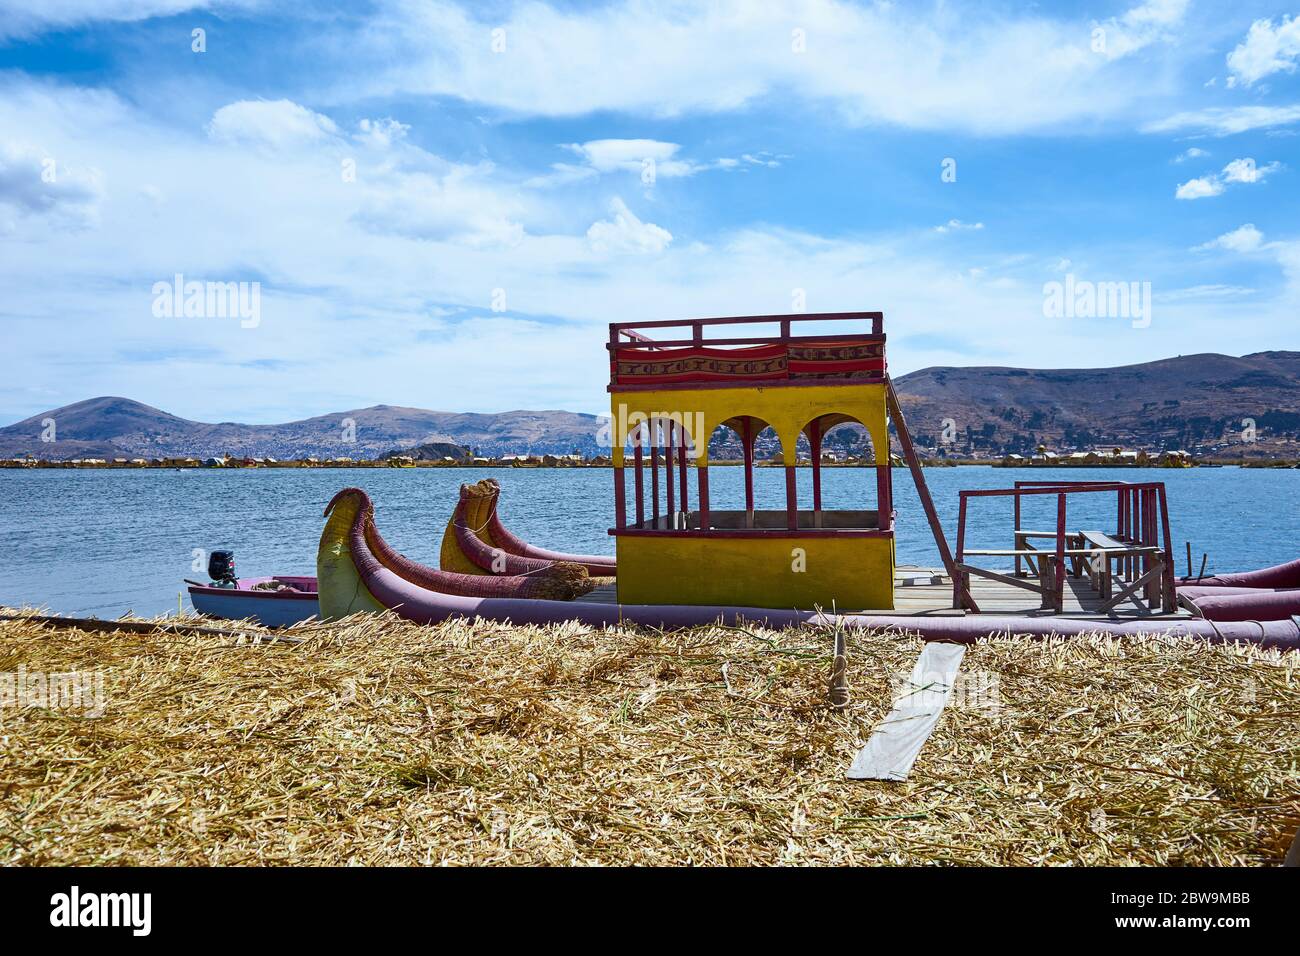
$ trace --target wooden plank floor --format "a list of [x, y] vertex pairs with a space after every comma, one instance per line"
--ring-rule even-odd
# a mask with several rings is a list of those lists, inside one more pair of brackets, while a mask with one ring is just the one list
[[[941, 569], [898, 568], [894, 590], [895, 606], [892, 610], [869, 610], [868, 613], [905, 616], [960, 616], [969, 612], [952, 609], [952, 587], [949, 579]], [[1040, 599], [1038, 594], [990, 579], [972, 577], [972, 591], [981, 613], [1031, 617], [1057, 617], [1052, 610], [1039, 608]], [[1109, 614], [1097, 613], [1103, 599], [1089, 587], [1088, 578], [1066, 577], [1063, 617], [1107, 619], [1140, 617], [1185, 618], [1192, 615], [1181, 607], [1177, 612], [1166, 614], [1157, 609], [1153, 611], [1134, 601], [1129, 601]], [[586, 603], [618, 604], [616, 586], [613, 582], [600, 584], [590, 593], [576, 600]]]

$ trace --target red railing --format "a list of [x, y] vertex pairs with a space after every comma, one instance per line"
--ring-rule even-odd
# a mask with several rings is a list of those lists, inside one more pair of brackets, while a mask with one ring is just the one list
[[[812, 345], [884, 343], [883, 312], [873, 311], [742, 316], [639, 322], [611, 323], [607, 348], [610, 353], [611, 389], [621, 386], [634, 388], [639, 387], [635, 381], [619, 383], [618, 358], [677, 349], [705, 348], [738, 349], [746, 347], [799, 344]], [[870, 332], [841, 332], [795, 335], [796, 322], [856, 322], [869, 323]], [[772, 333], [726, 338], [705, 338], [705, 329], [736, 325], [775, 325]], [[656, 339], [644, 334], [647, 330], [682, 329], [688, 332], [689, 338]]]

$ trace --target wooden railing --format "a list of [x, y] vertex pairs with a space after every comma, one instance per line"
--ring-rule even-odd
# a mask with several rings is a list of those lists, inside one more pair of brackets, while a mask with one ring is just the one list
[[[1166, 493], [1163, 482], [1045, 481], [1017, 481], [1012, 489], [960, 490], [959, 509], [953, 580], [953, 606], [978, 610], [970, 591], [969, 578], [972, 573], [1043, 594], [1043, 607], [1051, 607], [1059, 614], [1063, 608], [1067, 556], [1078, 564], [1091, 554], [1103, 561], [1117, 560], [1131, 585], [1107, 600], [1102, 609], [1109, 610], [1144, 587], [1148, 599], [1159, 602], [1164, 612], [1174, 612], [1174, 570]], [[1007, 552], [979, 552], [1015, 556], [1015, 573], [1013, 577], [966, 563], [966, 522], [969, 499], [986, 497], [1013, 497], [1016, 545]], [[1067, 497], [1073, 494], [1112, 493], [1116, 495], [1115, 531], [1109, 535], [1122, 545], [1117, 549], [1098, 548], [1072, 540], [1080, 536], [1067, 531]], [[1024, 496], [1056, 495], [1056, 528], [1050, 532], [1028, 532], [1021, 528], [1021, 501]], [[1026, 551], [1028, 537], [1047, 537], [1055, 544], [1051, 552]], [[1039, 584], [1032, 584], [1021, 577], [1023, 561], [1038, 560]]]
[[[883, 336], [883, 312], [861, 312], [807, 313], [722, 317], [681, 320], [659, 320], [644, 322], [610, 323], [610, 348], [639, 348], [654, 349], [695, 345], [724, 346], [770, 344], [792, 341], [815, 341], [827, 337], [823, 335], [794, 336], [792, 331], [795, 323], [830, 321], [869, 321], [872, 325], [870, 334], [834, 334], [835, 341], [869, 341]], [[741, 324], [773, 324], [779, 326], [779, 332], [774, 335], [725, 339], [704, 339], [704, 328]], [[686, 328], [690, 330], [690, 338], [662, 340], [649, 338], [640, 330]], [[620, 337], [628, 338], [628, 342], [621, 342]]]
[[[773, 345], [881, 343], [885, 341], [882, 312], [837, 312], [744, 316], [620, 323], [610, 323], [610, 339], [606, 346], [610, 353], [610, 390], [623, 384], [635, 386], [635, 382], [619, 383], [618, 358], [670, 350], [707, 347], [726, 349]], [[869, 332], [837, 331], [814, 334], [794, 334], [797, 324], [811, 322], [850, 322], [869, 323]], [[770, 333], [724, 338], [705, 338], [705, 329], [737, 325], [769, 325], [774, 327]], [[644, 332], [648, 330], [685, 329], [689, 338], [653, 338]]]

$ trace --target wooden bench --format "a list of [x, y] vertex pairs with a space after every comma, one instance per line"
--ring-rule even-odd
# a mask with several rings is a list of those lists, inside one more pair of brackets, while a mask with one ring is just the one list
[[[1015, 549], [1020, 552], [1015, 558], [1015, 572], [1018, 577], [1022, 574], [1021, 565], [1022, 558], [1032, 575], [1041, 577], [1038, 561], [1043, 553], [1054, 555], [1054, 548], [1044, 549], [1037, 549], [1030, 543], [1032, 539], [1046, 539], [1055, 540], [1057, 532], [1014, 529]], [[1082, 561], [1079, 550], [1083, 545], [1077, 534], [1067, 532], [1065, 538], [1065, 549], [1067, 553], [1067, 560], [1072, 563], [1075, 577], [1082, 575]]]
[[[1164, 555], [1159, 547], [1152, 545], [1140, 545], [1122, 541], [1100, 531], [1084, 530], [1075, 534], [1087, 546], [1091, 584], [1103, 600], [1098, 612], [1108, 611], [1141, 592], [1151, 609], [1160, 606], [1164, 599], [1163, 588], [1165, 580]], [[1128, 583], [1119, 593], [1112, 596], [1115, 565], [1124, 564], [1128, 571]]]
[[[963, 551], [962, 557], [975, 556], [1014, 557], [1018, 563], [1014, 576], [968, 564], [963, 561], [956, 562], [956, 568], [962, 577], [961, 586], [969, 590], [969, 576], [973, 574], [1041, 594], [1041, 608], [1055, 610], [1058, 614], [1063, 611], [1063, 597], [1056, 585], [1055, 550], [1036, 549], [1030, 546], [1013, 549], [971, 549]], [[1066, 560], [1081, 562], [1094, 554], [1093, 550], [1074, 547], [1068, 547], [1062, 552]], [[1038, 583], [1031, 583], [1029, 578], [1020, 572], [1019, 563], [1023, 558]], [[1075, 536], [1067, 536], [1068, 542]]]

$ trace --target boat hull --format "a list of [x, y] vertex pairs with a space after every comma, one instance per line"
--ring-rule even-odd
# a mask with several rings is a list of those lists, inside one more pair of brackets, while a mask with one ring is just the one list
[[706, 626], [720, 622], [728, 626], [762, 625], [776, 628], [807, 624], [878, 629], [901, 634], [918, 633], [923, 639], [966, 643], [1003, 634], [1069, 637], [1073, 635], [1102, 633], [1118, 637], [1154, 635], [1197, 638], [1212, 642], [1241, 642], [1285, 649], [1300, 649], [1300, 621], [1215, 622], [1193, 618], [1112, 620], [972, 614], [964, 617], [901, 617], [872, 614], [826, 614], [822, 612], [722, 605], [583, 604], [578, 602], [537, 599], [468, 597], [443, 593], [402, 578], [383, 563], [365, 540], [365, 519], [369, 498], [358, 489], [346, 489], [330, 502], [318, 554], [318, 577], [324, 618], [334, 619], [361, 612], [392, 612], [409, 621], [432, 624], [452, 618], [479, 618], [522, 625], [542, 625], [572, 621], [600, 627], [635, 624], [664, 629]]
[[[267, 577], [239, 579], [237, 588], [221, 588], [191, 585], [188, 589], [191, 603], [195, 610], [209, 617], [233, 620], [252, 620], [265, 626], [280, 627], [295, 624], [319, 615], [319, 604], [316, 589], [316, 578], [308, 576], [267, 576]], [[253, 590], [254, 586], [273, 580], [282, 582], [300, 589], [292, 591]]]

